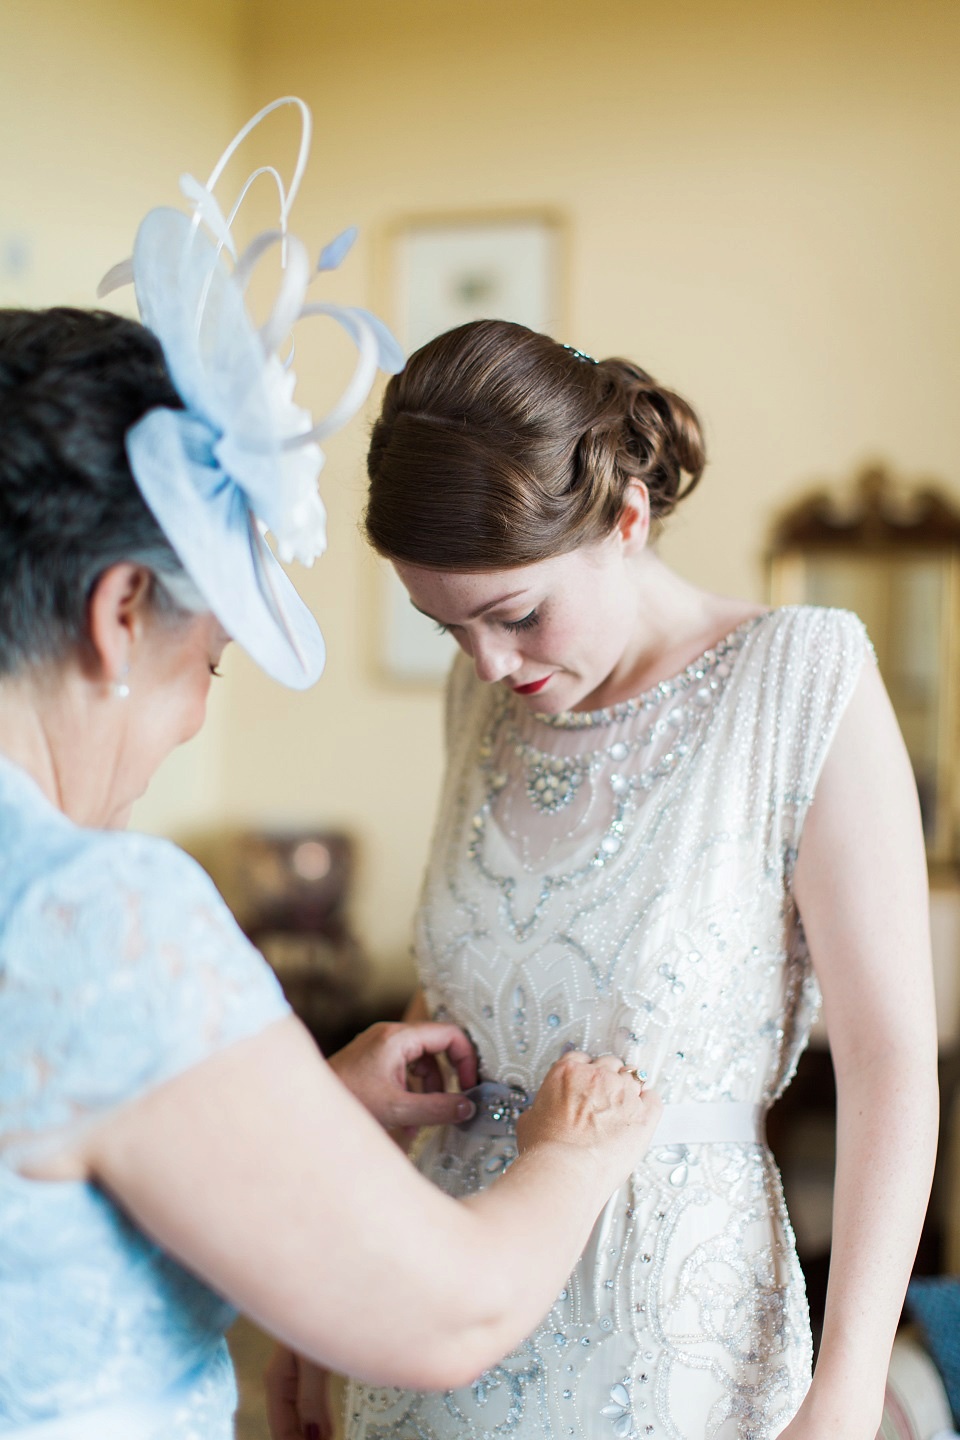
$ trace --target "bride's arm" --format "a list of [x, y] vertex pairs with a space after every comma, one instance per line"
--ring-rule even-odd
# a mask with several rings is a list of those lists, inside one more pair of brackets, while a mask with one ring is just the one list
[[888, 1362], [930, 1190], [938, 1127], [937, 1056], [925, 857], [915, 785], [893, 712], [875, 668], [867, 665], [829, 752], [804, 829], [795, 872], [795, 893], [821, 990], [837, 1083], [837, 1151], [831, 1261], [823, 1337], [813, 1385], [795, 1421], [783, 1433], [792, 1440], [874, 1440], [880, 1423]]

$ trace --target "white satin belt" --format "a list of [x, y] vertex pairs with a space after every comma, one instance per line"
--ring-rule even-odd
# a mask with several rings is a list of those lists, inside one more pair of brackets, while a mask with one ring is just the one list
[[686, 1102], [665, 1105], [652, 1142], [653, 1146], [667, 1146], [712, 1143], [765, 1144], [765, 1121], [768, 1107], [748, 1102], [717, 1101], [713, 1102]]
[[187, 1399], [197, 1376], [195, 1370], [189, 1377], [159, 1395], [121, 1400], [48, 1420], [32, 1422], [12, 1430], [1, 1430], [2, 1440], [167, 1440], [175, 1410]]
[[[659, 1146], [712, 1143], [765, 1144], [766, 1105], [722, 1100], [710, 1102], [685, 1102], [665, 1105], [652, 1144]], [[532, 1097], [519, 1088], [492, 1081], [484, 1081], [464, 1093], [476, 1106], [476, 1113], [472, 1119], [461, 1124], [458, 1128], [479, 1135], [491, 1136], [512, 1134], [519, 1116], [532, 1102]]]

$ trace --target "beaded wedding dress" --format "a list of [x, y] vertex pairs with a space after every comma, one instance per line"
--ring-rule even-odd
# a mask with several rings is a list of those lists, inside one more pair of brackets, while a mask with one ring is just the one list
[[526, 1342], [467, 1387], [440, 1395], [350, 1384], [344, 1405], [348, 1440], [560, 1440], [772, 1440], [795, 1413], [810, 1380], [811, 1344], [804, 1288], [775, 1163], [762, 1141], [762, 1113], [789, 1082], [818, 1004], [818, 993], [790, 885], [801, 830], [826, 753], [870, 648], [859, 620], [843, 612], [796, 606], [752, 618], [672, 680], [609, 710], [538, 717], [502, 687], [481, 686], [462, 656], [453, 670], [448, 701], [448, 769], [418, 923], [417, 953], [430, 1010], [467, 1027], [478, 1050], [482, 1076], [508, 1098], [467, 1127], [435, 1130], [416, 1163], [452, 1196], [486, 1187], [516, 1156], [511, 1116], [569, 1042], [595, 1055], [610, 1051], [646, 1073], [665, 1103], [664, 1120], [643, 1163], [603, 1210], [584, 1253], [548, 1316]]

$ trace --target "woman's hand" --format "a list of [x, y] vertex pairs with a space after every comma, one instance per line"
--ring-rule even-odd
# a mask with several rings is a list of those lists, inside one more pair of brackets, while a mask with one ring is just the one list
[[[384, 1127], [408, 1130], [424, 1126], [459, 1123], [470, 1118], [474, 1112], [473, 1104], [457, 1093], [447, 1093], [437, 1057], [443, 1054], [456, 1072], [461, 1090], [471, 1088], [477, 1081], [477, 1059], [469, 1038], [456, 1026], [431, 1022], [408, 1024], [381, 1022], [370, 1027], [328, 1060], [340, 1080]], [[411, 1076], [419, 1085], [419, 1091], [407, 1088]]]
[[531, 1107], [518, 1119], [517, 1140], [520, 1153], [549, 1140], [595, 1150], [621, 1180], [639, 1163], [651, 1141], [663, 1109], [658, 1095], [644, 1089], [642, 1081], [615, 1056], [605, 1055], [595, 1059], [575, 1050], [562, 1057], [549, 1069]]
[[264, 1377], [271, 1440], [330, 1440], [334, 1433], [333, 1414], [330, 1391], [331, 1376], [329, 1371], [306, 1360], [284, 1346], [277, 1345]]

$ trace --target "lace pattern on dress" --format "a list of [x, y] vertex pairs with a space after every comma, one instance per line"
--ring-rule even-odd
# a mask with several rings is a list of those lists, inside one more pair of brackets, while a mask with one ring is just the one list
[[257, 1031], [289, 1011], [272, 972], [244, 938], [209, 880], [189, 858], [169, 844], [143, 836], [80, 831], [50, 806], [30, 780], [4, 760], [0, 762], [0, 1431], [161, 1393], [196, 1372], [164, 1431], [163, 1440], [230, 1440], [237, 1392], [223, 1336], [235, 1313], [227, 1303], [155, 1246], [102, 1191], [86, 1183], [33, 1181], [16, 1170], [28, 1158], [228, 1044]]

